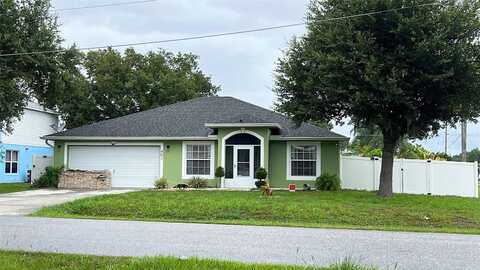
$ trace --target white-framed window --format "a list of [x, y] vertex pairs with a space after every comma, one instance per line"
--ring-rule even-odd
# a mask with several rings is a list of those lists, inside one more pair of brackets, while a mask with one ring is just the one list
[[188, 179], [194, 177], [200, 177], [210, 179], [214, 179], [214, 142], [184, 142], [183, 145], [183, 163], [182, 161], [183, 166], [182, 170], [184, 179]]
[[320, 167], [320, 144], [316, 143], [287, 143], [287, 174], [288, 180], [315, 180], [321, 174]]
[[5, 174], [18, 174], [18, 168], [19, 152], [16, 150], [6, 150], [5, 161]]

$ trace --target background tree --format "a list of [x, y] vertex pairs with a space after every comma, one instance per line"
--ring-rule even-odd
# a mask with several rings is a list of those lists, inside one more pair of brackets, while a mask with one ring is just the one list
[[[34, 97], [43, 98], [49, 91], [59, 87], [57, 79], [58, 67], [60, 59], [56, 54], [25, 54], [0, 57], [0, 130], [4, 132], [10, 132], [13, 121], [21, 116], [29, 98]], [[50, 4], [48, 0], [24, 0], [20, 1], [10, 0], [2, 0], [0, 4], [0, 54], [11, 54], [62, 49], [60, 45], [62, 40], [59, 33], [56, 17], [49, 13]]]
[[[480, 162], [480, 150], [479, 148], [475, 148], [470, 151], [467, 152], [467, 162], [476, 162], [474, 161]], [[461, 154], [459, 154], [451, 157], [450, 159], [454, 161], [462, 161], [462, 159]]]
[[[377, 127], [383, 135], [383, 153], [379, 195], [392, 196], [392, 170], [394, 153], [401, 138], [422, 138], [438, 130], [443, 123], [454, 124], [461, 120], [473, 120], [480, 113], [479, 68], [479, 2], [475, 0], [456, 1], [452, 0], [434, 1], [436, 5], [429, 4], [432, 0], [347, 0], [313, 0], [310, 4], [307, 16], [307, 31], [304, 36], [293, 40], [278, 66], [275, 89], [279, 99], [278, 109], [289, 114], [299, 121], [334, 120], [338, 123], [349, 117], [357, 127]], [[391, 9], [398, 10], [348, 19], [325, 21], [329, 19]]]
[[63, 80], [64, 86], [58, 90], [62, 91], [54, 94], [50, 97], [49, 105], [56, 105], [63, 114], [68, 128], [74, 127], [98, 121], [117, 117], [145, 110], [152, 108], [198, 97], [214, 95], [219, 91], [219, 87], [212, 83], [210, 77], [206, 75], [199, 69], [197, 56], [190, 54], [175, 54], [161, 50], [144, 54], [137, 53], [134, 49], [130, 48], [123, 53], [110, 49], [89, 52], [85, 54], [78, 53], [68, 58], [72, 60], [63, 66], [63, 70], [66, 70]]
[[[365, 157], [381, 157], [383, 152], [383, 137], [381, 133], [378, 129], [364, 128], [356, 128], [354, 138], [348, 147], [348, 150], [353, 154]], [[443, 153], [435, 153], [418, 144], [413, 143], [405, 137], [400, 139], [398, 146], [394, 153], [394, 158], [415, 159], [420, 159], [447, 160], [449, 157]]]

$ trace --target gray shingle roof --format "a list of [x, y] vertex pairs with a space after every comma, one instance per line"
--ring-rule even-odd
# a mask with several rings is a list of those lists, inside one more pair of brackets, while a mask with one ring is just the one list
[[205, 123], [277, 123], [281, 126], [280, 133], [281, 137], [312, 137], [345, 139], [346, 137], [316, 126], [304, 123], [298, 127], [285, 116], [255, 105], [240, 100], [232, 97], [222, 97], [214, 96], [194, 99], [148, 110], [67, 130], [48, 136], [97, 137], [203, 137], [212, 134], [212, 129], [205, 127]]

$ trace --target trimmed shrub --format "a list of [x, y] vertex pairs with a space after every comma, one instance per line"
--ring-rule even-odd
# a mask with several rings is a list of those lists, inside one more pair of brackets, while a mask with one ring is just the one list
[[53, 187], [57, 188], [58, 186], [59, 178], [63, 171], [63, 166], [58, 167], [54, 167], [50, 166], [46, 168], [45, 172], [31, 185], [37, 188]]
[[225, 175], [225, 171], [223, 167], [220, 166], [216, 168], [215, 172], [215, 176], [218, 180], [219, 183], [217, 183], [217, 187], [220, 186], [221, 188], [222, 180], [222, 179]]
[[221, 167], [217, 167], [215, 171], [215, 177], [217, 178], [221, 178], [225, 176], [225, 172], [223, 167], [219, 166]]
[[268, 185], [269, 184], [265, 181], [266, 177], [267, 179], [268, 173], [263, 167], [261, 167], [257, 169], [255, 173], [255, 179], [259, 179], [256, 181], [255, 180], [255, 185], [257, 188], [261, 188]]
[[265, 180], [267, 178], [268, 174], [268, 173], [263, 167], [259, 167], [256, 171], [255, 174], [255, 178], [259, 180]]
[[168, 188], [168, 182], [166, 178], [162, 177], [163, 178], [157, 179], [154, 183], [155, 189], [164, 189]]
[[337, 175], [333, 174], [324, 173], [316, 179], [315, 184], [317, 190], [328, 191], [337, 191], [341, 190], [341, 183], [339, 178]]
[[208, 181], [205, 179], [199, 177], [195, 177], [188, 181], [188, 185], [192, 188], [206, 188], [208, 185]]

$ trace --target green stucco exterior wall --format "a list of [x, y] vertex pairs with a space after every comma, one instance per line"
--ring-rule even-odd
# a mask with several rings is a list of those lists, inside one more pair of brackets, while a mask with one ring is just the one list
[[[289, 184], [296, 184], [297, 188], [301, 188], [305, 183], [313, 186], [314, 181], [309, 181], [301, 180], [293, 181], [287, 179], [287, 141], [270, 141], [270, 162], [269, 181], [271, 186], [277, 188], [287, 188]], [[328, 173], [340, 176], [340, 160], [339, 141], [320, 141], [321, 161], [321, 173]], [[313, 141], [304, 142], [305, 143], [312, 143]], [[296, 141], [297, 142], [302, 143], [302, 142]]]
[[[186, 183], [190, 179], [182, 179], [182, 153], [183, 141], [164, 141], [163, 166], [163, 175], [167, 180], [170, 186], [175, 185], [179, 183]], [[209, 186], [216, 187], [218, 180], [214, 179], [208, 179]], [[215, 155], [214, 162], [214, 170], [218, 165], [218, 155]], [[214, 152], [217, 153], [219, 143], [215, 142], [215, 147]]]
[[[289, 183], [293, 183], [297, 184], [297, 188], [301, 188], [305, 182], [313, 186], [314, 181], [292, 181], [287, 179], [287, 141], [270, 141], [270, 130], [267, 128], [247, 128], [264, 138], [264, 166], [269, 174], [268, 179], [272, 187], [277, 188], [287, 188]], [[182, 179], [182, 141], [153, 141], [151, 142], [144, 142], [145, 144], [162, 142], [164, 147], [163, 158], [163, 176], [167, 179], [170, 186], [188, 181], [188, 179]], [[340, 154], [338, 141], [321, 141], [321, 173], [329, 172], [328, 173], [340, 175]], [[223, 128], [218, 130], [217, 140], [215, 142], [215, 150], [214, 169], [221, 165], [222, 145], [223, 138], [232, 132], [240, 129], [236, 128]], [[56, 141], [54, 152], [54, 166], [64, 166], [65, 141]], [[209, 179], [209, 186], [216, 187], [219, 182], [215, 179]], [[306, 143], [311, 143], [315, 141], [303, 142]]]
[[168, 183], [172, 186], [182, 182], [182, 141], [169, 141], [164, 143], [163, 164], [163, 176], [167, 179]]
[[55, 141], [54, 146], [54, 165], [55, 167], [59, 167], [64, 165], [64, 151], [65, 143], [62, 141]]

